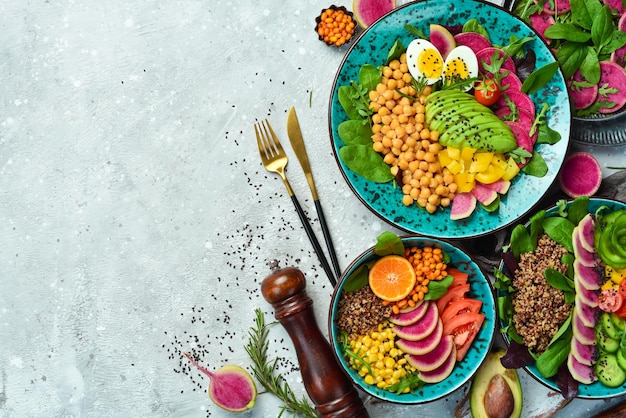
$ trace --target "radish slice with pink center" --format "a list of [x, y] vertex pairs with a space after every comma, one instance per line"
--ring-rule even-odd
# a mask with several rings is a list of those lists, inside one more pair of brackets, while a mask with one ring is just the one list
[[559, 175], [559, 180], [562, 190], [569, 196], [573, 198], [581, 196], [591, 196], [597, 192], [600, 186], [602, 179], [602, 171], [600, 165], [595, 157], [589, 153], [585, 152], [576, 152], [565, 159]]
[[579, 70], [576, 70], [569, 83], [568, 88], [570, 95], [570, 100], [575, 109], [584, 109], [592, 105], [595, 101], [598, 95], [598, 85], [596, 84], [590, 85], [582, 76]]

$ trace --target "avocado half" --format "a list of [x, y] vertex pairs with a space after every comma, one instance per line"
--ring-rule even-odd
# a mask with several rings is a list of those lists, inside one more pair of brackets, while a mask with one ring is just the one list
[[508, 385], [511, 390], [514, 403], [512, 413], [508, 416], [511, 418], [520, 418], [522, 410], [522, 402], [523, 398], [521, 384], [516, 369], [508, 369], [503, 367], [500, 360], [504, 355], [506, 351], [502, 348], [494, 348], [487, 356], [485, 360], [478, 370], [472, 382], [470, 390], [470, 405], [473, 418], [491, 418], [487, 413], [485, 406], [485, 396], [490, 383], [493, 377], [499, 374]]

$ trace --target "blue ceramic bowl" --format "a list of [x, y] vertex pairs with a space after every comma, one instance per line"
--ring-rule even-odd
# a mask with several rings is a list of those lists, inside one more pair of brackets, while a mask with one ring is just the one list
[[[589, 385], [579, 384], [577, 398], [592, 399], [602, 399], [620, 396], [626, 394], [626, 384], [615, 388], [610, 388], [601, 384], [599, 381]], [[599, 207], [606, 206], [612, 210], [626, 209], [626, 204], [616, 200], [597, 198], [591, 198], [588, 207], [588, 213], [594, 213]], [[534, 364], [524, 368], [531, 376], [544, 385], [555, 391], [561, 392], [554, 380], [543, 377]], [[553, 206], [546, 210], [547, 215], [558, 213], [558, 206]], [[510, 341], [505, 333], [503, 337], [507, 346]], [[504, 272], [504, 265], [501, 261], [499, 269]], [[502, 321], [506, 318], [501, 318], [501, 326], [506, 323]], [[497, 296], [501, 296], [498, 290]]]
[[372, 247], [356, 258], [345, 271], [334, 290], [331, 301], [329, 320], [329, 333], [334, 354], [339, 364], [350, 377], [355, 385], [368, 394], [382, 400], [400, 404], [417, 404], [429, 402], [442, 398], [458, 389], [470, 380], [476, 372], [488, 353], [494, 341], [496, 326], [496, 309], [493, 289], [485, 274], [469, 255], [459, 248], [446, 241], [415, 236], [402, 237], [405, 248], [414, 246], [423, 247], [430, 246], [440, 248], [449, 255], [451, 260], [449, 265], [469, 274], [470, 291], [469, 296], [483, 301], [481, 312], [485, 315], [484, 323], [463, 360], [457, 364], [449, 377], [437, 384], [426, 384], [414, 393], [398, 394], [365, 383], [362, 377], [353, 369], [349, 365], [347, 360], [343, 355], [340, 341], [341, 333], [336, 324], [336, 318], [340, 298], [349, 277], [364, 264], [378, 258]]
[[562, 74], [560, 70], [545, 87], [531, 96], [539, 110], [541, 102], [547, 102], [550, 107], [547, 120], [549, 126], [561, 134], [561, 140], [553, 145], [538, 145], [536, 148], [548, 165], [548, 174], [541, 178], [522, 174], [515, 177], [509, 191], [503, 197], [498, 211], [489, 213], [481, 209], [476, 210], [470, 217], [460, 221], [450, 220], [450, 209], [441, 210], [432, 215], [414, 205], [409, 207], [403, 206], [401, 190], [390, 182], [382, 184], [366, 180], [349, 169], [339, 158], [339, 149], [344, 145], [338, 135], [338, 125], [348, 118], [338, 99], [338, 88], [358, 79], [359, 68], [364, 64], [383, 65], [390, 49], [398, 38], [406, 47], [414, 37], [403, 27], [408, 24], [417, 27], [427, 34], [431, 23], [446, 25], [461, 25], [475, 17], [488, 31], [493, 44], [507, 45], [511, 36], [536, 38], [530, 45], [535, 53], [538, 68], [555, 61], [554, 56], [534, 30], [509, 12], [492, 4], [475, 0], [427, 0], [407, 4], [394, 10], [380, 19], [364, 31], [348, 51], [339, 69], [332, 89], [329, 107], [329, 127], [332, 147], [341, 173], [357, 197], [374, 213], [388, 223], [406, 232], [435, 237], [453, 239], [480, 236], [503, 228], [518, 220], [531, 210], [556, 180], [567, 151], [570, 137], [571, 117], [568, 95]]

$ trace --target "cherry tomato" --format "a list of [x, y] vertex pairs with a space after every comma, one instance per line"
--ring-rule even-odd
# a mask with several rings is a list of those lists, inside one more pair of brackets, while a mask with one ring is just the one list
[[619, 293], [623, 296], [624, 299], [626, 299], [626, 279], [622, 279], [620, 283], [619, 284], [618, 289]]
[[603, 290], [598, 297], [598, 306], [602, 311], [609, 312], [615, 312], [619, 310], [622, 306], [623, 302], [623, 297], [621, 293], [617, 290], [613, 288]]
[[474, 95], [478, 102], [486, 106], [490, 106], [496, 103], [500, 96], [501, 91], [498, 82], [493, 79], [488, 78], [477, 82], [474, 87]]
[[456, 347], [457, 361], [461, 361], [465, 356], [471, 346], [473, 341], [480, 330], [485, 318], [483, 314], [471, 312], [465, 312], [451, 318], [444, 326], [443, 335], [452, 335]]

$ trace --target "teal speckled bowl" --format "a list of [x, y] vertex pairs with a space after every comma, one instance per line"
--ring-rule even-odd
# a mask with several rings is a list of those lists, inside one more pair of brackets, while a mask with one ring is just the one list
[[339, 87], [350, 84], [351, 80], [358, 80], [358, 73], [361, 66], [368, 63], [378, 66], [383, 64], [392, 45], [398, 39], [406, 46], [414, 37], [404, 27], [407, 23], [427, 33], [430, 23], [446, 25], [461, 25], [475, 17], [487, 30], [494, 44], [507, 45], [512, 34], [520, 38], [530, 36], [536, 39], [530, 44], [536, 55], [538, 67], [554, 62], [554, 56], [534, 30], [504, 9], [485, 2], [474, 0], [427, 0], [407, 4], [396, 9], [380, 19], [363, 32], [347, 52], [334, 81], [329, 107], [329, 127], [332, 147], [341, 172], [356, 196], [374, 213], [388, 223], [404, 231], [428, 236], [452, 239], [474, 237], [493, 232], [512, 224], [530, 211], [554, 183], [565, 157], [570, 139], [571, 117], [569, 99], [562, 74], [559, 70], [546, 87], [531, 96], [539, 109], [539, 103], [546, 102], [550, 105], [547, 121], [549, 126], [561, 134], [562, 139], [554, 145], [538, 145], [536, 148], [548, 165], [549, 170], [546, 176], [540, 178], [522, 174], [513, 179], [510, 189], [503, 197], [498, 211], [489, 213], [482, 209], [476, 210], [470, 217], [460, 221], [450, 220], [450, 209], [443, 209], [432, 215], [416, 206], [403, 206], [401, 189], [389, 183], [376, 183], [366, 180], [350, 170], [339, 158], [339, 150], [343, 145], [337, 131], [339, 124], [348, 118], [337, 97]]
[[[626, 394], [626, 384], [612, 389], [598, 382], [589, 385], [579, 384], [577, 398], [588, 399], [603, 399], [621, 396]], [[601, 207], [607, 206], [611, 211], [626, 209], [626, 203], [610, 199], [598, 198], [591, 198], [587, 209], [589, 213], [594, 213]], [[534, 363], [524, 368], [533, 378], [547, 387], [555, 391], [560, 392], [554, 378], [548, 379], [542, 376]], [[547, 216], [558, 214], [559, 207], [555, 205], [546, 210]], [[510, 341], [507, 335], [503, 334], [504, 341], [509, 345]], [[502, 261], [499, 266], [500, 271], [504, 271], [504, 264]], [[500, 318], [500, 325], [504, 326], [505, 322]], [[501, 296], [500, 291], [496, 291], [496, 295]], [[528, 226], [528, 222], [524, 225]]]
[[336, 317], [340, 298], [346, 284], [346, 280], [362, 265], [379, 257], [374, 252], [374, 247], [370, 248], [355, 259], [345, 271], [334, 290], [331, 301], [329, 320], [329, 331], [333, 352], [339, 364], [350, 377], [355, 385], [365, 392], [379, 399], [400, 404], [417, 404], [429, 402], [442, 398], [458, 389], [470, 380], [476, 372], [486, 357], [493, 343], [496, 330], [496, 308], [493, 289], [485, 274], [469, 255], [459, 248], [446, 241], [415, 236], [404, 236], [402, 240], [406, 248], [414, 246], [424, 247], [429, 246], [440, 248], [451, 257], [450, 265], [468, 274], [470, 286], [469, 297], [481, 300], [483, 304], [481, 310], [485, 317], [484, 323], [463, 360], [457, 363], [451, 375], [441, 382], [436, 384], [425, 384], [413, 393], [401, 394], [396, 394], [366, 383], [358, 373], [350, 367], [345, 357], [341, 355], [340, 331], [336, 324]]

